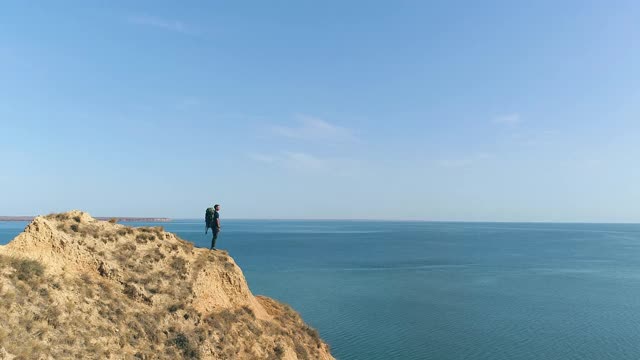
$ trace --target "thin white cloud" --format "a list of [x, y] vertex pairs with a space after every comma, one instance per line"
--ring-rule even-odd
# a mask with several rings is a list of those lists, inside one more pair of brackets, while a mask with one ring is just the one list
[[350, 129], [336, 125], [315, 117], [304, 115], [298, 115], [299, 126], [273, 126], [272, 131], [277, 135], [293, 139], [309, 141], [323, 141], [337, 143], [352, 142], [357, 140]]
[[509, 114], [504, 114], [496, 117], [492, 119], [492, 122], [496, 124], [506, 125], [510, 125], [511, 126], [520, 124], [522, 121], [520, 114], [516, 113], [511, 113]]
[[297, 152], [285, 152], [284, 157], [284, 165], [290, 168], [295, 170], [312, 171], [322, 171], [329, 170], [329, 160], [320, 158], [307, 153]]
[[175, 20], [170, 20], [154, 16], [146, 15], [137, 15], [126, 18], [129, 23], [142, 26], [153, 27], [169, 31], [177, 32], [187, 34], [191, 34], [195, 33], [194, 29], [181, 21]]
[[544, 131], [540, 131], [521, 133], [522, 132], [511, 134], [510, 139], [514, 144], [521, 146], [533, 147], [542, 146], [547, 146], [553, 142], [559, 135], [557, 131], [553, 130], [548, 130]]
[[252, 153], [247, 156], [251, 159], [258, 162], [272, 164], [270, 163], [274, 163], [278, 160], [273, 156], [264, 154]]
[[262, 164], [288, 170], [302, 173], [325, 174], [331, 174], [340, 176], [347, 175], [352, 173], [357, 164], [351, 160], [343, 158], [336, 158], [322, 157], [304, 152], [290, 152], [287, 151], [276, 154], [269, 154], [251, 153], [247, 156], [254, 161]]
[[472, 160], [468, 159], [443, 159], [438, 161], [438, 165], [442, 167], [449, 168], [457, 168], [464, 167], [470, 164]]
[[[327, 157], [319, 156], [303, 151], [281, 151], [273, 153], [252, 153], [247, 156], [254, 161], [283, 169], [305, 173], [345, 175], [352, 173], [355, 163], [350, 159], [339, 157]], [[350, 129], [330, 123], [316, 117], [305, 115], [296, 116], [297, 124], [288, 126], [280, 125], [270, 127], [271, 134], [283, 138], [294, 140], [305, 145], [335, 145], [352, 144], [360, 141]]]
[[489, 159], [493, 157], [493, 155], [488, 153], [480, 152], [465, 157], [450, 159], [443, 159], [436, 162], [442, 167], [449, 168], [461, 168], [470, 166], [475, 164]]

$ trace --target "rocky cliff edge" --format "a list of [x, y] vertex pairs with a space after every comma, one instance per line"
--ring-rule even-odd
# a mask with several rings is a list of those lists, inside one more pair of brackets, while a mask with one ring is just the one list
[[326, 344], [320, 338], [316, 330], [306, 325], [297, 313], [288, 306], [266, 297], [253, 296], [241, 270], [227, 252], [200, 249], [159, 227], [129, 227], [112, 222], [98, 221], [80, 210], [37, 217], [10, 243], [0, 249], [0, 359], [59, 359], [63, 358], [112, 359], [333, 359]]

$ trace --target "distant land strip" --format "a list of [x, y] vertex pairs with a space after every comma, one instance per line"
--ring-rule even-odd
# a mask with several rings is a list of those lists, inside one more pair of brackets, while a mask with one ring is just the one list
[[[101, 220], [107, 221], [111, 219], [116, 219], [120, 222], [168, 222], [172, 220], [169, 218], [147, 217], [96, 217], [96, 219]], [[0, 221], [32, 221], [36, 216], [0, 216]]]

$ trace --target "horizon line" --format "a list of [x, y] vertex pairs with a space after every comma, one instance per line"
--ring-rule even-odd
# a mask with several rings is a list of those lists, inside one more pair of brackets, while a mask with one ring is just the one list
[[[391, 222], [414, 222], [437, 223], [485, 223], [508, 224], [603, 224], [640, 225], [640, 221], [636, 222], [618, 221], [581, 221], [577, 220], [567, 221], [535, 220], [443, 220], [418, 219], [395, 219], [373, 218], [253, 218], [231, 217], [223, 220], [262, 221], [368, 221]], [[123, 219], [122, 222], [136, 222], [136, 220], [142, 220], [159, 219], [151, 222], [169, 222], [177, 220], [203, 220], [199, 217], [179, 217], [155, 216], [94, 216], [95, 219], [102, 220], [115, 218], [118, 219]], [[0, 222], [6, 222], [13, 221], [17, 222], [24, 221], [32, 221], [35, 217], [47, 215], [23, 216], [6, 216], [0, 215]]]
[[[369, 221], [392, 222], [419, 222], [442, 223], [497, 223], [514, 224], [518, 223], [525, 224], [617, 224], [640, 225], [640, 221], [636, 222], [612, 221], [607, 222], [605, 221], [546, 221], [526, 220], [522, 221], [508, 220], [442, 220], [416, 219], [394, 219], [372, 218], [248, 218], [232, 217], [230, 218], [224, 218], [224, 220], [244, 220], [267, 221]], [[200, 220], [200, 218], [186, 218], [179, 217], [175, 218], [170, 218], [170, 220]]]

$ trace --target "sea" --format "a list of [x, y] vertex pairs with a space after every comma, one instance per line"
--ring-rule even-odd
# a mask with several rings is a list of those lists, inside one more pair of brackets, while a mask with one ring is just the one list
[[[229, 251], [244, 272], [253, 293], [266, 295], [292, 305], [330, 346], [335, 357], [342, 360], [432, 359], [437, 360], [479, 359], [494, 360], [575, 360], [640, 359], [640, 225], [626, 224], [467, 223], [445, 222], [223, 220], [223, 229], [218, 239], [218, 247]], [[210, 234], [204, 235], [203, 219], [157, 224], [200, 247], [209, 247]], [[0, 244], [6, 243], [24, 229], [25, 223], [3, 221], [0, 225]]]

